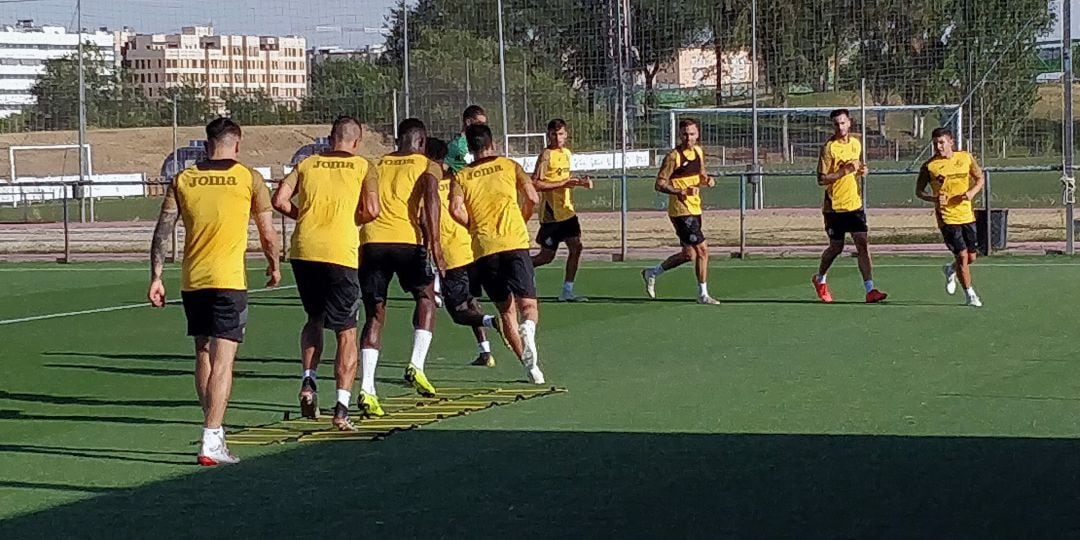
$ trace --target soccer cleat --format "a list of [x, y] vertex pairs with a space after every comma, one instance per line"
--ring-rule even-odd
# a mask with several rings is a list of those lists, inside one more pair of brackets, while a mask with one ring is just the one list
[[319, 419], [319, 413], [316, 384], [314, 380], [306, 376], [303, 380], [301, 390], [299, 394], [299, 401], [302, 417], [312, 419]]
[[527, 376], [529, 381], [533, 384], [540, 385], [545, 384], [545, 379], [544, 375], [537, 365], [527, 370]]
[[871, 304], [875, 303], [879, 303], [887, 299], [887, 294], [876, 289], [872, 289], [869, 293], [866, 294], [866, 303]]
[[587, 297], [574, 295], [573, 293], [569, 293], [563, 292], [557, 299], [558, 302], [575, 303], [586, 303], [590, 300]]
[[332, 423], [334, 427], [340, 431], [358, 431], [349, 417], [348, 407], [339, 402], [335, 403], [334, 412]]
[[708, 295], [702, 295], [698, 297], [697, 302], [698, 304], [709, 305], [720, 305], [721, 303], [720, 301]]
[[971, 295], [967, 300], [966, 305], [973, 307], [982, 307], [982, 303], [980, 299], [977, 295]]
[[485, 353], [480, 353], [478, 357], [470, 364], [474, 366], [495, 367], [496, 363], [495, 359], [491, 353], [483, 352]]
[[375, 395], [371, 395], [361, 392], [358, 399], [358, 408], [360, 409], [362, 418], [382, 417], [386, 414], [381, 407], [377, 397]]
[[417, 369], [410, 364], [406, 369], [404, 375], [404, 380], [413, 386], [417, 393], [424, 397], [436, 397], [436, 388], [431, 384], [422, 370]]
[[656, 298], [655, 288], [656, 278], [651, 269], [642, 269], [641, 274], [645, 284], [645, 290], [648, 297], [654, 299]]
[[234, 464], [239, 463], [240, 459], [234, 455], [230, 453], [223, 439], [217, 439], [209, 446], [203, 443], [197, 458], [197, 463], [202, 466], [213, 466]]
[[943, 265], [943, 271], [946, 281], [946, 292], [951, 295], [955, 294], [957, 289], [957, 276], [952, 264]]
[[442, 308], [444, 303], [442, 296], [442, 295], [437, 293], [434, 297], [434, 301], [436, 305], [437, 308]]
[[512, 350], [512, 347], [506, 335], [505, 330], [503, 326], [503, 322], [500, 316], [495, 316], [492, 320], [492, 327], [499, 335], [503, 343], [506, 348]]
[[816, 275], [812, 277], [812, 283], [820, 300], [825, 303], [832, 303], [833, 299], [831, 292], [826, 282], [819, 282]]

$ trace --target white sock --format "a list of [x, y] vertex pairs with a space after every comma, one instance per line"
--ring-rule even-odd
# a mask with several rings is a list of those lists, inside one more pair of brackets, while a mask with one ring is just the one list
[[311, 378], [314, 382], [317, 378], [316, 370], [310, 369], [306, 369], [308, 370], [303, 370], [302, 379]]
[[491, 351], [490, 342], [486, 340], [478, 343], [478, 347], [479, 353], [490, 353]]
[[423, 371], [426, 359], [432, 338], [432, 332], [421, 329], [415, 329], [414, 334], [412, 353], [410, 364], [418, 370]]
[[362, 380], [361, 387], [363, 392], [372, 396], [376, 395], [375, 384], [375, 374], [379, 353], [378, 349], [361, 349]]
[[872, 279], [864, 281], [864, 287], [867, 294], [873, 290], [874, 288], [874, 283]]
[[815, 276], [817, 282], [823, 284], [827, 283], [826, 278], [827, 280], [827, 275], [825, 274], [819, 274]]
[[434, 283], [433, 285], [435, 294], [441, 294], [441, 281], [439, 276], [437, 272], [434, 278]]
[[969, 287], [964, 290], [966, 294], [969, 299], [975, 297], [977, 297], [977, 295], [974, 288], [973, 287]]
[[351, 391], [342, 389], [337, 389], [337, 403], [341, 404], [347, 408], [349, 406], [351, 398]]
[[700, 297], [704, 297], [709, 295], [708, 290], [707, 283], [702, 282], [704, 283], [699, 283], [699, 295]]
[[495, 317], [491, 315], [483, 315], [483, 326], [487, 328], [494, 328], [494, 323]]
[[534, 336], [536, 331], [536, 322], [531, 320], [526, 320], [521, 324], [523, 333]]
[[659, 276], [665, 272], [665, 270], [662, 266], [662, 264], [659, 264], [650, 270], [650, 272], [654, 277], [658, 277]]
[[[536, 325], [535, 321], [527, 320], [521, 324], [522, 338], [523, 342], [534, 351], [537, 351], [535, 340]], [[538, 365], [538, 359], [534, 354], [531, 364], [526, 366], [530, 369]]]
[[573, 287], [574, 283], [570, 281], [566, 281], [563, 285], [563, 291], [564, 295], [568, 296], [572, 295], [573, 291]]
[[202, 439], [204, 445], [213, 445], [224, 440], [224, 431], [222, 427], [214, 428], [208, 428], [204, 427]]

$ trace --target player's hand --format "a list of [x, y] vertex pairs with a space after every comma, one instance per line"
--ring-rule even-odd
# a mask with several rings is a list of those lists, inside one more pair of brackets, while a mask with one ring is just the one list
[[973, 201], [976, 194], [972, 191], [969, 190], [962, 195], [964, 201]]
[[280, 269], [268, 267], [265, 273], [268, 278], [265, 287], [268, 288], [274, 288], [278, 286], [281, 280], [281, 274]]
[[869, 169], [867, 164], [865, 163], [860, 163], [858, 174], [860, 176], [864, 177], [868, 175]]
[[436, 269], [440, 277], [445, 280], [447, 265], [441, 249], [439, 249], [435, 251], [433, 259], [435, 263]]
[[939, 207], [942, 207], [947, 205], [949, 201], [949, 199], [948, 195], [944, 194], [939, 194], [937, 199], [937, 203]]
[[701, 177], [701, 183], [707, 187], [711, 188], [714, 187], [716, 183], [714, 178], [708, 175], [702, 174]]
[[150, 285], [148, 290], [147, 297], [153, 307], [160, 308], [166, 306], [166, 292], [165, 287], [162, 281], [159, 279], [157, 280], [153, 280]]
[[578, 180], [578, 185], [586, 189], [592, 189], [594, 186], [592, 178], [589, 176], [584, 176]]

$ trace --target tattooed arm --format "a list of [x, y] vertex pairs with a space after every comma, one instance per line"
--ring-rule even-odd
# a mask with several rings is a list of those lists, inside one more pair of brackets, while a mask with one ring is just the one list
[[179, 217], [178, 206], [174, 187], [170, 185], [167, 190], [159, 215], [158, 221], [154, 231], [151, 247], [151, 267], [150, 284], [147, 296], [152, 306], [157, 307], [164, 307], [166, 299], [166, 293], [162, 278], [166, 247]]

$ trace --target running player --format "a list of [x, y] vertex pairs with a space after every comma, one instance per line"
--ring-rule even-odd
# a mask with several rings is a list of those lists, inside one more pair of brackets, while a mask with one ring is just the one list
[[565, 120], [553, 119], [548, 123], [547, 130], [548, 145], [539, 155], [533, 174], [533, 183], [541, 198], [539, 219], [540, 225], [536, 240], [540, 247], [540, 252], [532, 257], [534, 267], [546, 265], [554, 259], [560, 243], [565, 243], [568, 250], [563, 288], [558, 298], [560, 302], [583, 302], [589, 299], [574, 295], [573, 287], [582, 251], [580, 222], [575, 212], [571, 192], [574, 187], [593, 188], [592, 180], [587, 176], [576, 178], [570, 176], [571, 152], [565, 146], [568, 134]]
[[862, 158], [862, 143], [850, 133], [851, 123], [850, 113], [845, 109], [831, 111], [830, 117], [834, 127], [834, 134], [821, 149], [818, 168], [818, 184], [825, 188], [823, 207], [824, 222], [829, 244], [822, 254], [818, 273], [811, 278], [820, 301], [831, 303], [833, 299], [827, 283], [827, 273], [834, 261], [843, 251], [846, 235], [850, 234], [856, 246], [858, 257], [858, 265], [864, 281], [866, 303], [876, 303], [886, 300], [887, 294], [876, 289], [872, 277], [872, 261], [869, 249], [867, 220], [863, 207], [859, 178], [867, 176], [868, 168]]
[[[323, 329], [328, 329], [336, 333], [335, 377], [337, 385], [337, 400], [334, 408], [333, 425], [341, 430], [355, 430], [349, 418], [349, 406], [357, 369], [357, 313], [359, 306], [359, 283], [357, 274], [359, 239], [357, 224], [368, 223], [379, 215], [376, 169], [367, 160], [356, 155], [362, 135], [360, 123], [352, 117], [340, 117], [334, 122], [330, 135], [331, 150], [306, 158], [283, 180], [272, 200], [275, 209], [296, 221], [290, 249], [290, 260], [298, 290], [307, 318], [300, 335], [302, 374], [299, 398], [301, 413], [306, 418], [318, 418], [316, 373], [323, 347]], [[295, 193], [298, 202], [291, 202]]]
[[447, 310], [455, 323], [472, 328], [478, 344], [479, 355], [472, 365], [494, 367], [495, 359], [491, 352], [490, 343], [486, 336], [485, 327], [500, 330], [501, 319], [483, 313], [477, 298], [482, 294], [478, 278], [475, 274], [472, 240], [467, 229], [455, 221], [449, 211], [449, 199], [450, 185], [454, 175], [450, 173], [444, 162], [447, 152], [447, 144], [440, 139], [428, 137], [426, 151], [428, 158], [439, 164], [443, 171], [439, 184], [440, 210], [440, 240], [446, 265], [445, 278], [441, 282]]
[[[970, 267], [975, 262], [978, 250], [975, 217], [971, 203], [984, 186], [982, 171], [973, 156], [966, 151], [953, 151], [954, 135], [950, 129], [942, 127], [934, 130], [932, 134], [935, 155], [922, 166], [916, 185], [916, 197], [935, 204], [935, 214], [946, 245], [955, 257], [954, 263], [943, 266], [948, 294], [956, 294], [957, 277], [966, 292], [967, 305], [980, 308], [982, 304], [973, 286]], [[926, 193], [927, 187], [931, 188], [932, 194]]]
[[153, 307], [166, 306], [166, 291], [162, 278], [166, 247], [178, 218], [183, 218], [185, 232], [181, 295], [187, 322], [187, 332], [195, 341], [195, 386], [204, 417], [203, 432], [197, 463], [204, 466], [238, 463], [238, 459], [226, 447], [223, 422], [232, 386], [232, 369], [238, 346], [243, 341], [248, 315], [245, 255], [249, 221], [254, 217], [267, 265], [267, 287], [276, 287], [280, 280], [278, 250], [268, 189], [261, 174], [237, 162], [242, 133], [239, 126], [230, 119], [218, 118], [206, 126], [209, 159], [182, 171], [168, 188], [153, 236], [151, 248], [151, 277], [147, 296]]
[[470, 162], [472, 158], [466, 142], [465, 133], [468, 127], [474, 124], [487, 124], [487, 119], [486, 114], [483, 108], [477, 105], [470, 105], [463, 111], [462, 118], [462, 130], [449, 141], [449, 147], [447, 156], [445, 161], [452, 173], [456, 174]]
[[647, 295], [651, 298], [656, 298], [655, 287], [656, 278], [665, 272], [694, 260], [699, 290], [697, 303], [713, 305], [720, 303], [709, 295], [707, 284], [708, 260], [708, 246], [702, 231], [702, 213], [700, 191], [701, 186], [714, 187], [715, 181], [705, 173], [704, 153], [698, 144], [701, 124], [695, 119], [684, 119], [679, 122], [680, 144], [666, 155], [663, 161], [654, 186], [655, 191], [669, 195], [668, 213], [683, 249], [655, 267], [642, 270]]
[[[500, 312], [504, 337], [527, 371], [529, 381], [542, 385], [545, 380], [539, 365], [536, 337], [538, 314], [533, 266], [529, 252], [529, 238], [526, 226], [529, 209], [540, 201], [532, 180], [516, 162], [500, 155], [495, 151], [491, 131], [485, 124], [474, 124], [465, 130], [469, 150], [477, 158], [456, 175], [451, 184], [450, 212], [455, 220], [468, 229], [472, 237], [473, 252], [477, 259], [473, 264], [483, 287]], [[518, 203], [519, 193], [526, 202], [524, 211]], [[518, 327], [518, 309], [525, 320]]]
[[429, 257], [433, 258], [439, 270], [445, 268], [439, 243], [439, 218], [438, 183], [443, 173], [441, 167], [425, 156], [427, 129], [419, 119], [409, 118], [400, 123], [398, 131], [398, 150], [383, 157], [378, 164], [378, 193], [380, 212], [377, 218], [361, 228], [361, 257], [359, 276], [366, 317], [361, 346], [362, 389], [358, 403], [364, 416], [382, 416], [375, 386], [375, 372], [379, 355], [389, 282], [396, 275], [403, 290], [415, 298], [413, 345], [411, 359], [403, 377], [423, 396], [434, 396], [436, 391], [424, 373], [425, 362], [432, 337], [436, 313], [433, 271]]

